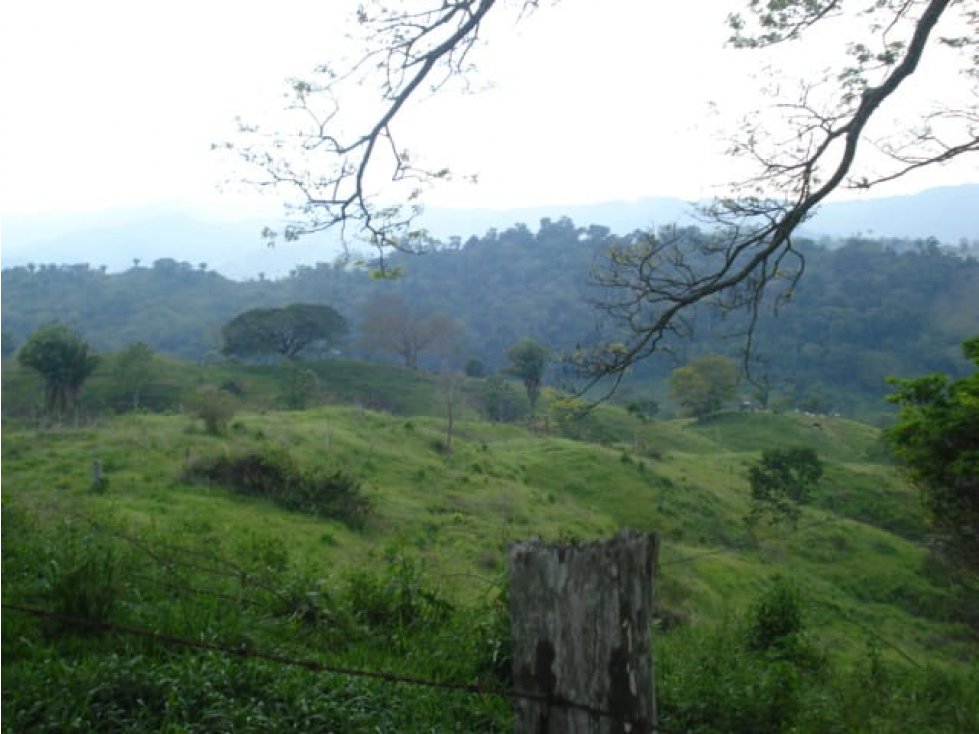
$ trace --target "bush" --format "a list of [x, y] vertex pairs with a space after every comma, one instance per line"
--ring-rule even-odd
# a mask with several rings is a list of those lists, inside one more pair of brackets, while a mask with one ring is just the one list
[[370, 502], [363, 492], [359, 479], [341, 470], [316, 469], [311, 471], [303, 470], [285, 448], [271, 446], [240, 452], [234, 455], [221, 455], [201, 458], [189, 466], [185, 473], [186, 480], [206, 480], [242, 493], [267, 498], [287, 509], [339, 520], [352, 527], [361, 527], [370, 511]]
[[776, 576], [769, 587], [759, 598], [753, 606], [747, 634], [749, 647], [756, 651], [768, 650], [785, 645], [795, 639], [803, 630], [802, 607], [799, 592], [792, 582], [780, 576]]
[[202, 419], [205, 425], [205, 430], [212, 435], [223, 435], [227, 430], [228, 424], [233, 417], [236, 409], [235, 401], [227, 391], [216, 389], [212, 386], [206, 386], [195, 393], [186, 400], [186, 405], [193, 416]]

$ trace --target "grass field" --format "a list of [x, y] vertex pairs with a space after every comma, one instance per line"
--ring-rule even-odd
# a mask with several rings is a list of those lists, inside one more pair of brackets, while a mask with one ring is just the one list
[[[257, 400], [259, 409], [243, 407], [224, 435], [210, 435], [189, 415], [125, 414], [73, 429], [39, 428], [8, 421], [3, 427], [4, 603], [94, 603], [100, 594], [79, 591], [79, 582], [110, 590], [112, 618], [177, 633], [287, 651], [334, 650], [333, 658], [351, 665], [392, 668], [418, 675], [484, 680], [487, 645], [500, 645], [495, 612], [503, 585], [506, 547], [520, 538], [591, 539], [628, 527], [662, 534], [657, 586], [660, 650], [672, 661], [694, 631], [720, 630], [745, 617], [776, 574], [795, 583], [805, 610], [807, 639], [847, 671], [865, 664], [870, 647], [881, 665], [931, 670], [978, 687], [976, 635], [956, 619], [953, 589], [925, 570], [929, 563], [918, 497], [884, 458], [877, 429], [840, 418], [729, 412], [707, 420], [639, 421], [616, 406], [603, 406], [572, 427], [548, 421], [535, 426], [485, 422], [471, 406], [457, 414], [449, 452], [439, 382], [433, 377], [382, 367], [367, 402], [351, 368], [329, 384], [332, 403], [302, 411], [276, 411], [273, 398]], [[357, 480], [372, 509], [358, 525], [290, 510], [266, 498], [190, 478], [187, 468], [214, 457], [266, 456], [287, 454], [300, 472], [340, 472]], [[135, 642], [107, 662], [108, 640], [57, 636], [38, 623], [4, 612], [5, 720], [31, 721], [23, 708], [29, 685], [47, 691], [51, 654], [62, 660], [74, 690], [100, 661], [109, 680], [125, 677], [127, 655], [150, 655], [146, 643]], [[747, 528], [747, 466], [767, 447], [812, 445], [826, 464], [826, 474], [795, 529], [784, 525]], [[506, 730], [506, 706], [405, 698], [344, 682], [369, 702], [355, 731], [438, 730], [418, 723], [422, 714], [476, 730]], [[260, 369], [237, 375], [248, 393], [275, 396], [273, 376]], [[273, 672], [255, 663], [252, 684], [290, 700], [298, 683], [269, 683]], [[167, 673], [190, 682], [222, 674], [204, 668], [223, 665], [210, 657]], [[221, 698], [194, 706], [228, 707], [228, 717], [245, 716]], [[92, 462], [100, 461], [106, 484], [93, 488]], [[385, 720], [386, 706], [413, 711], [407, 718]], [[352, 712], [334, 700], [338, 720], [351, 721]], [[443, 603], [459, 612], [437, 623]], [[339, 682], [321, 695], [332, 701]], [[202, 604], [203, 589], [217, 597]]]

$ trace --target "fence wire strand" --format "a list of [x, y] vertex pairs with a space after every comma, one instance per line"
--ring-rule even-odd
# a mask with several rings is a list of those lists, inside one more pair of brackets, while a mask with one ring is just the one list
[[594, 717], [608, 718], [629, 726], [631, 731], [649, 734], [683, 734], [645, 721], [628, 719], [607, 710], [561, 697], [475, 684], [432, 680], [385, 671], [360, 669], [334, 665], [307, 658], [295, 658], [281, 654], [265, 652], [247, 646], [229, 647], [204, 641], [184, 638], [164, 633], [101, 620], [79, 618], [39, 608], [10, 603], [1, 603], [3, 609], [72, 626], [148, 639], [162, 644], [221, 654], [244, 659], [255, 659], [304, 669], [308, 671], [348, 677], [377, 680], [386, 683], [424, 687], [484, 696], [492, 696], [514, 700], [531, 701], [551, 707], [580, 711]]

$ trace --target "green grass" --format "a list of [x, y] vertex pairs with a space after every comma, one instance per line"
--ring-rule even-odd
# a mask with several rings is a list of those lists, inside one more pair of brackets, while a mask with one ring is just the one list
[[[76, 588], [67, 570], [98, 576], [89, 555], [104, 547], [117, 563], [111, 587], [120, 600], [113, 613], [133, 623], [301, 654], [325, 650], [348, 665], [392, 668], [411, 675], [480, 679], [487, 611], [501, 588], [507, 545], [523, 538], [591, 539], [624, 527], [659, 532], [663, 539], [657, 585], [660, 623], [678, 629], [662, 635], [672, 656], [672, 636], [721, 628], [744, 614], [775, 572], [793, 579], [802, 591], [807, 629], [815, 644], [846, 666], [859, 667], [872, 644], [885, 665], [924, 666], [955, 675], [975, 664], [977, 637], [956, 619], [953, 592], [924, 572], [928, 560], [917, 496], [880, 457], [877, 430], [845, 419], [731, 412], [700, 422], [685, 420], [641, 422], [614, 406], [602, 406], [576, 428], [541, 422], [545, 430], [481, 421], [470, 407], [455, 421], [452, 453], [448, 453], [437, 379], [392, 368], [362, 370], [386, 411], [341, 404], [288, 412], [270, 411], [276, 386], [266, 367], [234, 373], [259, 407], [238, 413], [225, 436], [207, 435], [197, 421], [182, 415], [125, 415], [79, 429], [39, 430], [5, 422], [2, 447], [5, 599], [50, 604], [54, 588]], [[286, 451], [301, 468], [346, 472], [360, 480], [374, 508], [362, 528], [285, 509], [268, 500], [183, 478], [189, 462], [265, 447]], [[746, 467], [765, 447], [811, 444], [826, 464], [827, 472], [796, 528], [761, 525], [751, 534], [742, 521], [749, 509]], [[338, 680], [319, 692], [323, 716], [360, 716], [364, 728], [417, 730], [419, 721], [506, 721], [506, 708], [459, 710], [467, 704]], [[43, 660], [64, 659], [65, 686], [84, 698], [84, 679], [105, 655], [108, 641], [43, 638], [32, 648], [38, 625], [4, 613], [4, 685], [19, 701], [29, 685], [52, 692], [55, 680]], [[270, 708], [295, 706], [299, 679], [257, 662], [232, 670], [215, 660], [165, 659], [133, 641], [102, 672], [118, 686], [130, 672], [126, 655], [147, 654], [154, 675], [191, 681], [228, 676], [230, 690], [268, 690]], [[369, 630], [359, 616], [369, 602], [352, 600], [353, 589], [377, 589], [383, 603], [403, 560], [422, 575], [409, 578], [411, 589], [424, 587], [457, 610], [426, 628]], [[363, 395], [354, 367], [336, 362], [331, 384], [337, 396]], [[247, 715], [218, 693], [182, 702], [234, 718]], [[159, 702], [145, 720], [158, 727], [182, 720]], [[102, 491], [92, 488], [91, 464], [99, 459], [108, 482]], [[341, 702], [343, 689], [365, 704], [358, 714]], [[253, 603], [257, 611], [231, 606], [225, 597]], [[20, 675], [32, 682], [9, 688]]]

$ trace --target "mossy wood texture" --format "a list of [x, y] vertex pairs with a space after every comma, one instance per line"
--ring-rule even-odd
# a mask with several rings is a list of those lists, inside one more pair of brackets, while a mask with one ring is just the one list
[[517, 689], [533, 697], [517, 700], [516, 727], [517, 734], [573, 733], [604, 734], [651, 730], [655, 722], [650, 626], [653, 606], [653, 584], [658, 536], [624, 531], [609, 539], [597, 542], [549, 545], [537, 540], [512, 546], [509, 561], [514, 677]]

